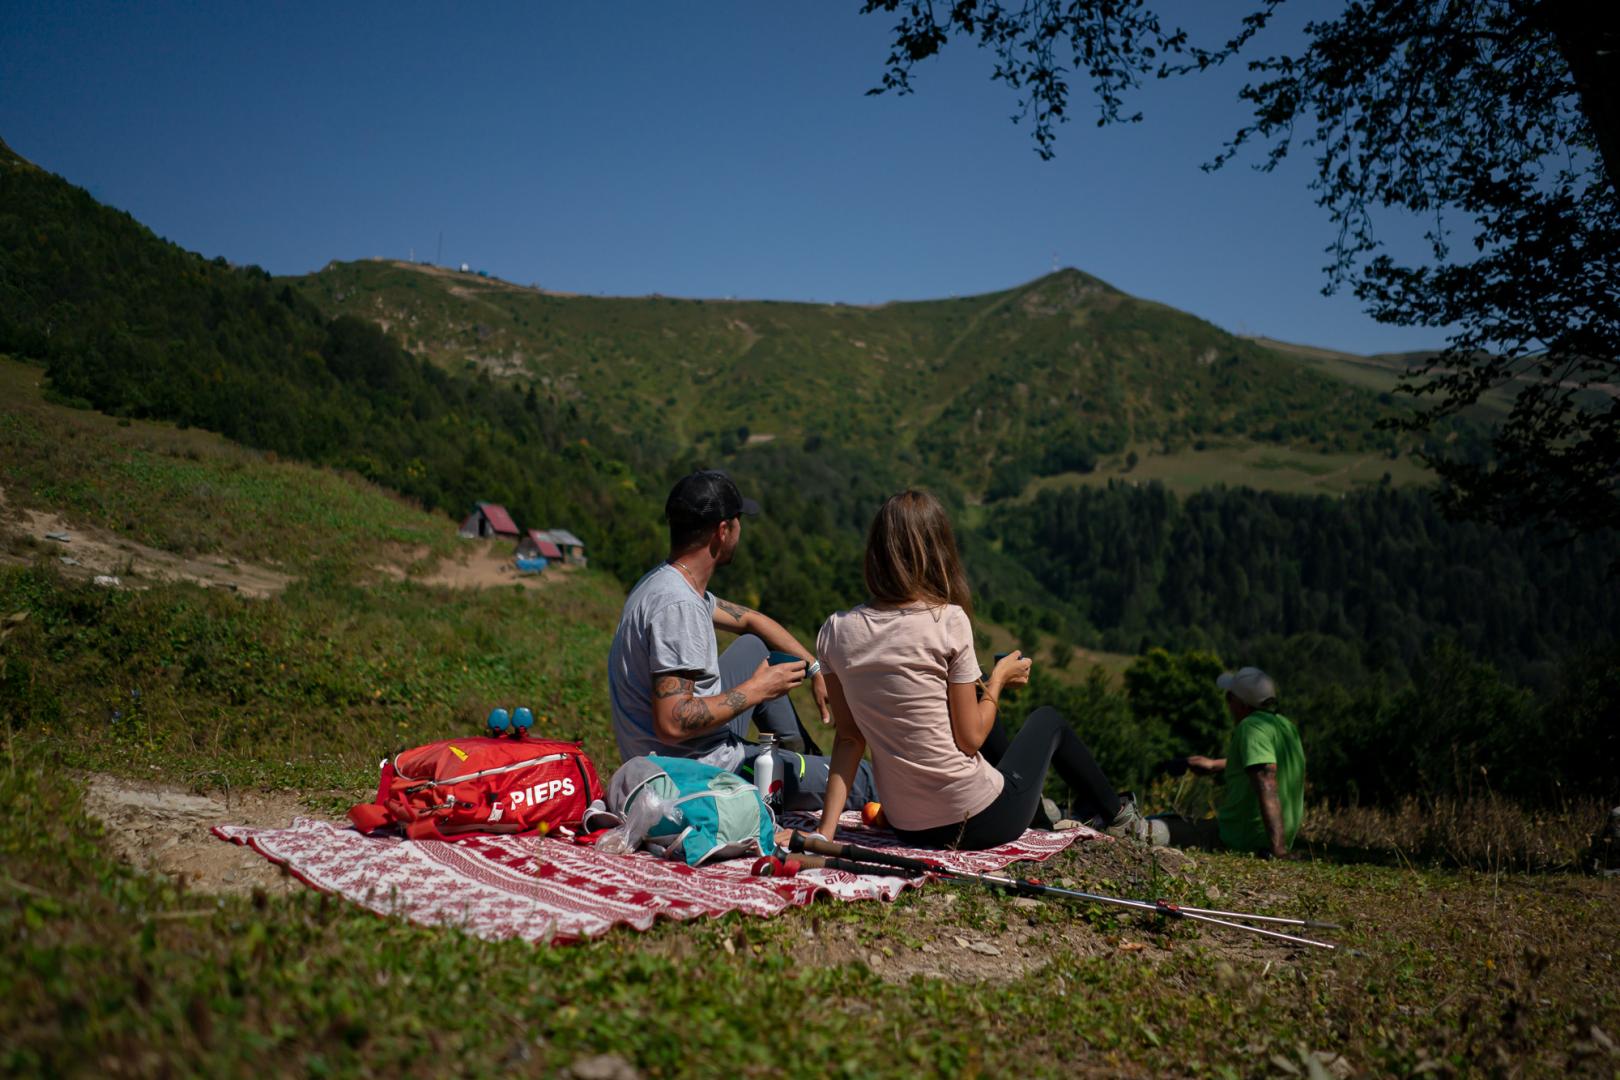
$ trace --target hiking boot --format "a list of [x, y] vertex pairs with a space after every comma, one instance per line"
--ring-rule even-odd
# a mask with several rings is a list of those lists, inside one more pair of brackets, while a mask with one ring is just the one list
[[1041, 807], [1046, 819], [1050, 823], [1054, 823], [1062, 818], [1062, 814], [1055, 800], [1043, 796], [1040, 801]]
[[1102, 831], [1115, 838], [1137, 837], [1138, 828], [1144, 821], [1136, 806], [1134, 794], [1130, 792], [1121, 793], [1119, 808], [1113, 820], [1103, 825]]
[[1169, 826], [1161, 820], [1142, 817], [1133, 793], [1127, 792], [1122, 794], [1120, 808], [1113, 821], [1103, 829], [1105, 833], [1116, 838], [1131, 838], [1155, 846], [1169, 846]]

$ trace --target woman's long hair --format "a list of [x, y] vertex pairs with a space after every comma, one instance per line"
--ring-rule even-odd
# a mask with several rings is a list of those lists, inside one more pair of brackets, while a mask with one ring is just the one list
[[864, 581], [874, 601], [888, 607], [920, 602], [932, 605], [957, 604], [971, 615], [971, 596], [948, 515], [938, 499], [926, 492], [910, 490], [889, 497], [877, 513], [868, 532], [863, 565]]

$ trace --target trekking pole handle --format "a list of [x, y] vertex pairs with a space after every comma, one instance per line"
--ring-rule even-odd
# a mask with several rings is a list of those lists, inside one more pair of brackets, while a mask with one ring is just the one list
[[793, 852], [810, 852], [862, 863], [875, 863], [898, 868], [917, 874], [942, 872], [943, 868], [934, 862], [911, 858], [856, 845], [842, 844], [829, 840], [817, 833], [805, 833], [794, 830], [789, 842], [789, 850]]

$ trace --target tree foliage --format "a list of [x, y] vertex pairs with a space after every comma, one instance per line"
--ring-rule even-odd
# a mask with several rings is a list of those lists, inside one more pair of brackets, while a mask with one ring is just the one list
[[[1266, 144], [1260, 168], [1273, 169], [1297, 144], [1315, 155], [1314, 192], [1333, 225], [1327, 290], [1348, 284], [1374, 317], [1386, 323], [1448, 328], [1448, 347], [1414, 373], [1405, 388], [1424, 404], [1405, 424], [1422, 430], [1500, 390], [1515, 400], [1487, 455], [1435, 453], [1430, 459], [1449, 485], [1446, 498], [1452, 509], [1506, 523], [1537, 521], [1567, 534], [1620, 525], [1620, 47], [1620, 8], [1561, 0], [1372, 0], [1347, 4], [1339, 17], [1309, 23], [1303, 50], [1251, 60], [1256, 79], [1239, 94], [1254, 114], [1208, 165], [1218, 169], [1251, 143]], [[909, 91], [912, 69], [958, 35], [996, 54], [995, 78], [1020, 91], [1022, 115], [1034, 117], [1037, 150], [1051, 157], [1055, 124], [1067, 120], [1070, 71], [1090, 77], [1100, 124], [1141, 119], [1126, 109], [1126, 95], [1146, 78], [1188, 74], [1239, 57], [1270, 20], [1281, 0], [1263, 0], [1227, 42], [1210, 49], [1194, 44], [1141, 0], [963, 0], [939, 11], [926, 0], [869, 0], [864, 10], [902, 14], [879, 90]], [[1378, 213], [1422, 215], [1430, 221], [1428, 260], [1407, 266], [1386, 251], [1374, 224]]]
[[1529, 533], [1446, 519], [1427, 493], [1382, 489], [1340, 498], [1215, 489], [1179, 500], [1156, 483], [1138, 487], [1115, 482], [1106, 488], [1045, 491], [1029, 505], [1005, 506], [985, 528], [999, 542], [1003, 562], [969, 562], [977, 587], [996, 609], [1007, 563], [1029, 574], [1091, 643], [1132, 654], [1154, 645], [1209, 648], [1241, 663], [1283, 661], [1333, 679], [1356, 681], [1369, 672], [1404, 680], [1427, 647], [1448, 637], [1518, 679], [1536, 680], [1538, 663], [1591, 644], [1615, 639], [1620, 628], [1620, 598], [1611, 590], [1592, 588], [1593, 567], [1613, 552], [1614, 534], [1598, 534], [1564, 545], [1546, 544]]

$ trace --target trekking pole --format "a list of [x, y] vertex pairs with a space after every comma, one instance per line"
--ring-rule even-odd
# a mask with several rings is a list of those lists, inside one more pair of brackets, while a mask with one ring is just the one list
[[[950, 880], [966, 883], [977, 883], [1030, 895], [1060, 896], [1114, 905], [1180, 919], [1188, 919], [1247, 931], [1263, 937], [1330, 950], [1337, 949], [1333, 944], [1266, 929], [1209, 915], [1198, 913], [1201, 909], [1189, 909], [1167, 900], [1148, 901], [1114, 897], [1052, 886], [1026, 879], [1018, 879], [997, 875], [968, 872], [942, 867], [935, 871]], [[1238, 918], [1269, 918], [1239, 913], [1231, 913]]]
[[1053, 886], [1027, 879], [957, 870], [930, 860], [919, 860], [849, 844], [839, 844], [815, 834], [806, 834], [794, 831], [789, 848], [795, 852], [810, 851], [852, 861], [884, 864], [918, 873], [931, 873], [950, 881], [981, 884], [1027, 895], [1060, 896], [1114, 905], [1174, 918], [1190, 919], [1247, 931], [1264, 937], [1331, 950], [1336, 949], [1336, 945], [1233, 921], [1220, 916], [1311, 928], [1338, 928], [1333, 925], [1304, 920], [1184, 907], [1168, 900], [1148, 901], [1108, 896]]
[[1316, 920], [1269, 916], [1212, 909], [1206, 909], [1181, 905], [1180, 910], [1188, 914], [1235, 918], [1281, 925], [1289, 925], [1309, 929], [1338, 930], [1342, 928], [1339, 924]]
[[909, 878], [916, 876], [910, 871], [889, 865], [858, 862], [835, 857], [801, 853], [784, 858], [772, 856], [763, 857], [755, 861], [750, 872], [752, 876], [775, 877], [793, 877], [802, 869], [820, 869], [839, 870], [861, 875], [887, 876]]

